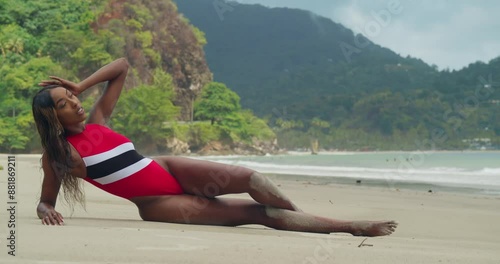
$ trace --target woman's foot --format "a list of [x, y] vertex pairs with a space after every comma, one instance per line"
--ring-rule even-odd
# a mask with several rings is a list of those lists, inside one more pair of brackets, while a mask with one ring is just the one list
[[398, 225], [395, 221], [353, 221], [350, 233], [355, 236], [366, 236], [370, 237], [379, 236], [384, 236], [392, 234], [395, 230]]

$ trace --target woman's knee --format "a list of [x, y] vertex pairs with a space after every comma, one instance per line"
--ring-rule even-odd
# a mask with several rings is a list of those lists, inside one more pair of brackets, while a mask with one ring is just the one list
[[267, 188], [271, 183], [270, 179], [266, 176], [258, 172], [253, 172], [250, 176], [249, 174], [248, 180], [250, 189], [256, 191], [261, 191]]

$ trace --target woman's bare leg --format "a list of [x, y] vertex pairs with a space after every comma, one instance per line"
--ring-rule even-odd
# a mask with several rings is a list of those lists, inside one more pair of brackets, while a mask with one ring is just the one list
[[151, 197], [143, 199], [137, 204], [142, 218], [147, 221], [155, 221], [188, 224], [235, 226], [249, 224], [259, 224], [276, 229], [283, 230], [320, 233], [344, 232], [359, 236], [380, 236], [392, 234], [397, 226], [397, 223], [390, 221], [381, 221], [377, 222], [369, 221], [342, 221], [321, 217], [314, 216], [309, 214], [266, 206], [249, 200], [233, 199], [213, 199], [186, 194], [186, 195], [167, 196]]
[[287, 196], [283, 194], [273, 182], [263, 175], [250, 169], [239, 166], [230, 165], [207, 161], [191, 159], [180, 157], [158, 157], [154, 159], [176, 178], [186, 193], [204, 197], [211, 198], [221, 195], [239, 193], [247, 193], [256, 201], [264, 205], [296, 211], [300, 211], [291, 201]]

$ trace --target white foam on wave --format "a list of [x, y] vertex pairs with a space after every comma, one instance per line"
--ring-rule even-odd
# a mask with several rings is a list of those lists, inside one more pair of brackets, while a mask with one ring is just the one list
[[379, 168], [357, 167], [330, 166], [292, 165], [286, 165], [248, 161], [238, 161], [227, 159], [216, 160], [222, 163], [244, 166], [264, 173], [317, 176], [326, 177], [339, 177], [380, 180], [394, 180], [406, 182], [414, 182], [455, 185], [480, 186], [490, 187], [493, 186], [500, 188], [500, 168], [484, 168], [480, 170], [467, 170], [463, 168], [449, 167], [419, 168], [406, 167], [394, 168]]
[[480, 170], [481, 173], [491, 175], [499, 175], [500, 177], [500, 168], [482, 168], [484, 169]]

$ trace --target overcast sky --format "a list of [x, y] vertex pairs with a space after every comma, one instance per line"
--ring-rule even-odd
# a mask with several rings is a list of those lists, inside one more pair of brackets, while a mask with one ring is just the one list
[[260, 4], [271, 7], [287, 7], [308, 10], [342, 24], [357, 33], [361, 33], [379, 45], [389, 48], [402, 56], [410, 55], [414, 57], [420, 58], [429, 64], [435, 64], [441, 69], [460, 69], [471, 63], [478, 61], [487, 62], [496, 57], [500, 56], [500, 1], [493, 0], [351, 0], [235, 0], [241, 3]]

